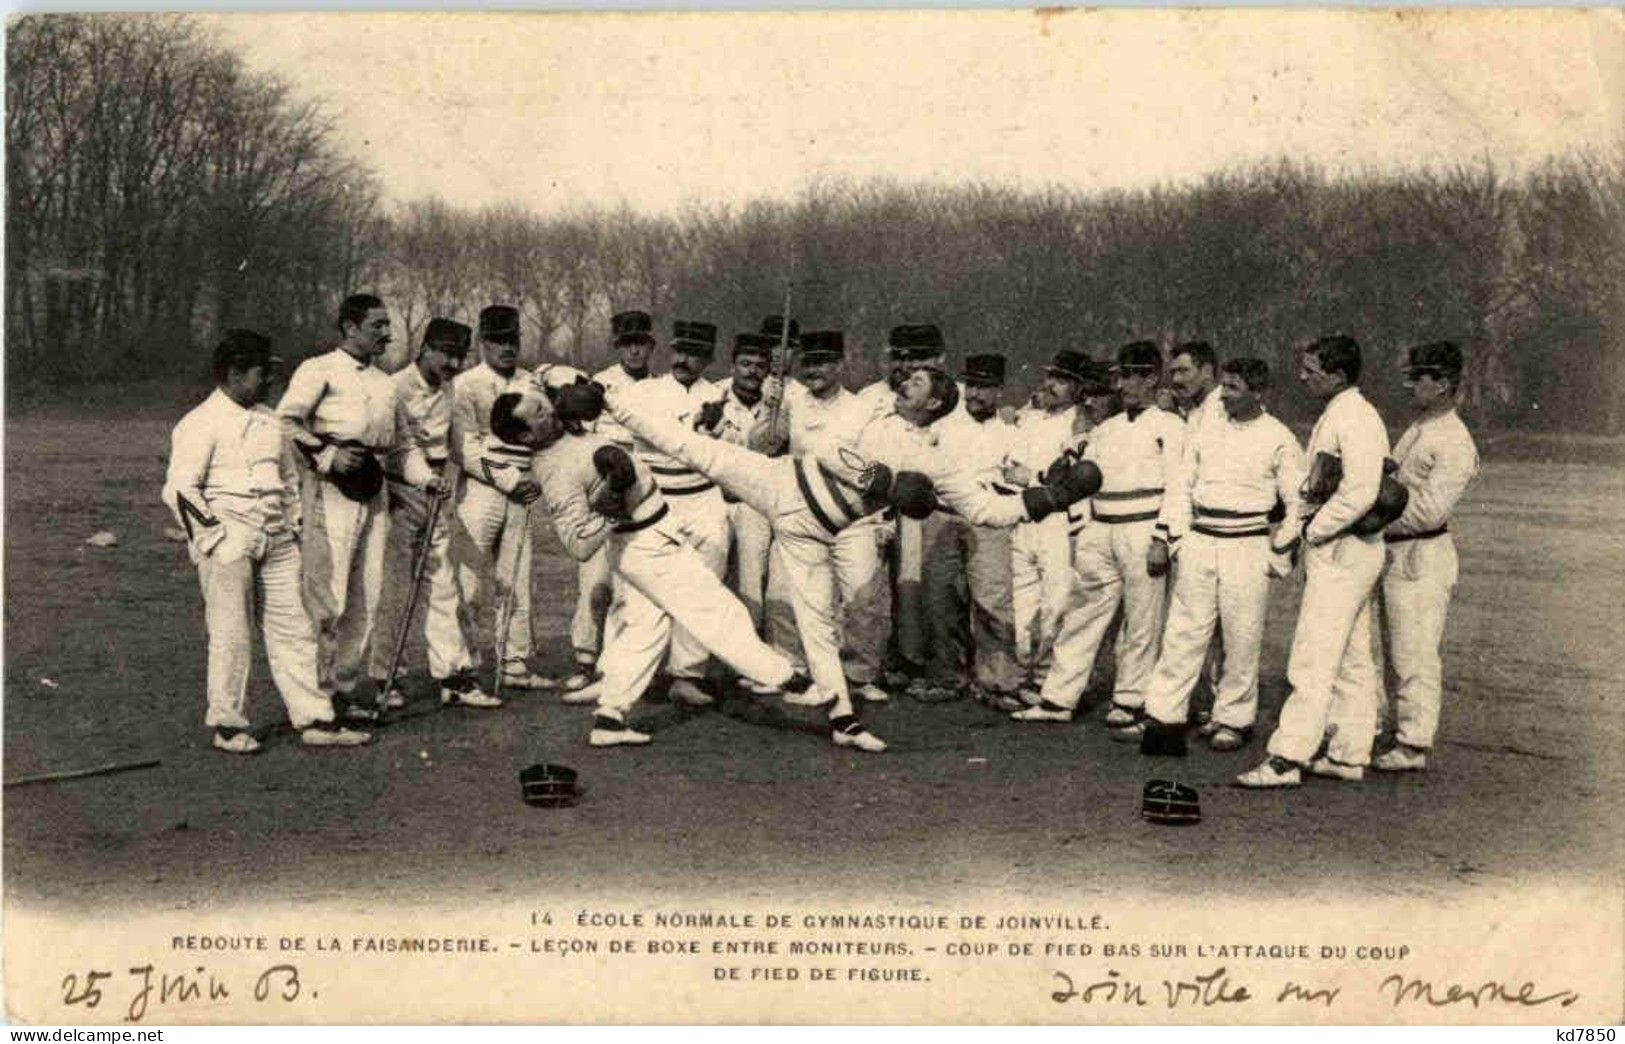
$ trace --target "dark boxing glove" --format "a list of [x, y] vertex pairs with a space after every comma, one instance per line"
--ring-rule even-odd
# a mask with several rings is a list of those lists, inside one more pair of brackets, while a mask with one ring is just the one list
[[1064, 510], [1071, 505], [1092, 496], [1101, 486], [1103, 478], [1097, 465], [1092, 461], [1060, 458], [1045, 471], [1046, 481], [1044, 485], [1026, 489], [1021, 494], [1030, 519], [1037, 521], [1053, 512]]
[[602, 413], [604, 406], [604, 388], [599, 382], [578, 382], [558, 387], [552, 394], [554, 407], [560, 419], [567, 423], [584, 424], [594, 422]]
[[723, 401], [719, 400], [714, 402], [708, 402], [702, 405], [694, 424], [696, 430], [708, 432], [714, 432], [723, 419], [725, 407]]
[[890, 499], [893, 506], [902, 516], [922, 521], [938, 509], [939, 503], [934, 486], [929, 477], [919, 472], [904, 471], [898, 473], [892, 484]]
[[594, 467], [612, 491], [620, 493], [629, 489], [636, 483], [636, 470], [631, 457], [621, 448], [611, 445], [606, 445], [598, 448], [592, 456]]

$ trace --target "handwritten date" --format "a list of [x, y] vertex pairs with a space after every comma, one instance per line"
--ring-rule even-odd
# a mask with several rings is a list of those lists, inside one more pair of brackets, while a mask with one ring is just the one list
[[[114, 991], [122, 984], [130, 989], [125, 1007], [124, 1022], [141, 1022], [155, 1008], [216, 1004], [230, 1000], [238, 990], [201, 965], [190, 971], [161, 971], [151, 963], [127, 969], [127, 976], [119, 980], [115, 972], [91, 969], [83, 974], [69, 973], [62, 981], [63, 1004], [69, 1007], [98, 1008], [104, 1000], [104, 989]], [[297, 966], [283, 963], [269, 966], [254, 979], [247, 993], [256, 1002], [292, 1003], [306, 992]], [[312, 990], [307, 996], [313, 998], [317, 995]]]

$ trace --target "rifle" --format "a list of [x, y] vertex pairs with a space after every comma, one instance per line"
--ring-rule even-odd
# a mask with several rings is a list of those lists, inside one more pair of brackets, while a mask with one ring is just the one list
[[780, 413], [787, 386], [791, 349], [789, 344], [791, 295], [793, 280], [793, 275], [786, 283], [783, 307], [780, 344], [772, 353], [770, 368], [770, 375], [778, 379], [780, 391], [778, 398], [771, 404], [769, 411], [769, 430], [776, 437], [779, 431]]

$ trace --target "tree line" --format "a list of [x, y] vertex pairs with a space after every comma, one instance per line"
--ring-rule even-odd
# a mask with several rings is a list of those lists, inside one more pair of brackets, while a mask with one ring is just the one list
[[1289, 381], [1295, 346], [1324, 332], [1352, 332], [1368, 349], [1375, 398], [1393, 404], [1399, 385], [1391, 371], [1404, 347], [1425, 339], [1454, 338], [1469, 352], [1468, 401], [1481, 423], [1617, 434], [1625, 427], [1625, 153], [1573, 155], [1512, 176], [1487, 162], [1397, 175], [1335, 175], [1291, 161], [1214, 174], [1191, 183], [1120, 192], [828, 181], [811, 184], [792, 200], [694, 204], [665, 216], [609, 206], [542, 215], [513, 204], [475, 209], [437, 198], [381, 207], [376, 180], [349, 159], [316, 107], [295, 104], [285, 84], [249, 74], [180, 18], [33, 16], [15, 22], [8, 46], [8, 363], [14, 376], [75, 381], [115, 374], [128, 364], [187, 373], [220, 327], [256, 322], [299, 354], [334, 336], [329, 321], [340, 296], [361, 288], [382, 293], [395, 311], [399, 362], [432, 314], [471, 319], [485, 303], [513, 303], [524, 313], [527, 348], [590, 366], [607, 362], [608, 315], [627, 307], [717, 323], [726, 337], [789, 305], [806, 326], [843, 328], [857, 379], [877, 373], [888, 327], [904, 321], [936, 321], [954, 352], [1005, 351], [1025, 386], [1057, 348], [1081, 348], [1100, 358], [1127, 339], [1210, 340], [1224, 354], [1259, 354]]

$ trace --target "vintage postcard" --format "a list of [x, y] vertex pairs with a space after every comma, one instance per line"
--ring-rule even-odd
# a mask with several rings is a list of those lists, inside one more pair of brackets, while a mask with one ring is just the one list
[[[32, 1024], [418, 1023], [1615, 1024], [1625, 1015], [1622, 849], [1625, 436], [1625, 19], [1618, 10], [1201, 11], [1052, 9], [674, 13], [15, 14], [6, 30], [4, 957], [7, 1019]], [[1380, 516], [1384, 456], [1409, 514]]]

